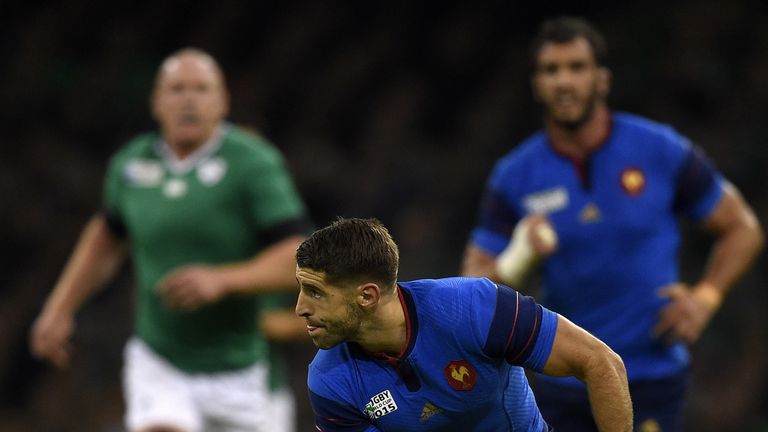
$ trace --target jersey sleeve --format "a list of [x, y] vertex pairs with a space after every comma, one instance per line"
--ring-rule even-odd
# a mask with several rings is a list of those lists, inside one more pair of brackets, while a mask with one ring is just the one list
[[682, 167], [677, 179], [674, 207], [676, 211], [681, 213], [694, 220], [698, 221], [703, 219], [710, 214], [722, 197], [724, 180], [700, 147], [690, 145], [686, 140], [683, 145]]
[[372, 432], [380, 430], [372, 425], [369, 420], [349, 406], [332, 399], [325, 398], [310, 390], [309, 395], [310, 402], [315, 416], [315, 426], [318, 431], [327, 432], [335, 431], [344, 432]]
[[471, 241], [478, 247], [495, 255], [499, 254], [507, 245], [514, 228], [521, 217], [517, 213], [509, 201], [502, 185], [509, 183], [510, 170], [503, 160], [495, 167], [486, 184], [477, 213], [477, 223], [470, 235]]
[[259, 154], [246, 176], [246, 189], [251, 204], [250, 209], [256, 227], [270, 241], [274, 241], [287, 234], [294, 233], [306, 233], [311, 226], [306, 217], [304, 205], [281, 155], [277, 149], [266, 142], [256, 149]]
[[477, 312], [478, 320], [487, 330], [483, 351], [490, 358], [502, 358], [512, 365], [521, 366], [540, 372], [551, 352], [557, 327], [557, 314], [537, 304], [532, 297], [522, 295], [516, 291], [504, 285], [491, 283], [496, 290], [479, 289], [474, 307]]
[[112, 233], [122, 237], [126, 237], [126, 230], [120, 206], [122, 190], [122, 165], [119, 154], [114, 156], [110, 159], [103, 183], [102, 200], [103, 212], [107, 222], [108, 227]]
[[309, 368], [307, 381], [311, 406], [314, 413], [316, 430], [325, 432], [338, 431], [351, 432], [378, 431], [374, 424], [357, 406], [353, 398], [358, 394], [348, 378], [345, 360], [334, 357], [334, 350], [326, 351], [320, 350], [316, 355]]

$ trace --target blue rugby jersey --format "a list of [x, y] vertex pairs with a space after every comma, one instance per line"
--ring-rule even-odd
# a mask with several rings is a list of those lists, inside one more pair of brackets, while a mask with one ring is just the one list
[[723, 179], [700, 152], [672, 128], [627, 113], [614, 113], [610, 136], [581, 166], [555, 150], [543, 131], [535, 134], [499, 161], [490, 176], [476, 226], [471, 235], [473, 244], [497, 256], [506, 246], [515, 224], [528, 213], [546, 213], [559, 236], [559, 249], [543, 263], [542, 305], [565, 316], [611, 346], [624, 359], [629, 379], [666, 377], [681, 370], [688, 364], [688, 352], [683, 344], [666, 345], [651, 334], [659, 311], [666, 301], [657, 296], [658, 288], [678, 280], [678, 251], [680, 243], [678, 216], [683, 215], [700, 221], [713, 210], [722, 195]]
[[451, 278], [436, 280], [421, 280], [399, 283], [399, 296], [406, 316], [407, 338], [406, 346], [399, 358], [367, 353], [354, 343], [343, 343], [328, 350], [319, 350], [309, 368], [308, 384], [317, 427], [321, 431], [547, 431], [548, 427], [541, 416], [521, 366], [540, 371], [550, 354], [557, 326], [557, 315], [508, 287], [495, 284], [487, 279]]

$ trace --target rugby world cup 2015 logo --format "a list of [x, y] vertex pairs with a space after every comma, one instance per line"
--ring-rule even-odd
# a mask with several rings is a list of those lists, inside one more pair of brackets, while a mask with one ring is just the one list
[[390, 391], [389, 390], [385, 390], [372, 397], [366, 405], [365, 412], [372, 421], [378, 418], [391, 413], [398, 409], [398, 407]]
[[473, 366], [465, 360], [453, 360], [444, 369], [444, 374], [450, 386], [456, 390], [463, 391], [471, 390], [475, 385], [477, 378], [477, 373]]

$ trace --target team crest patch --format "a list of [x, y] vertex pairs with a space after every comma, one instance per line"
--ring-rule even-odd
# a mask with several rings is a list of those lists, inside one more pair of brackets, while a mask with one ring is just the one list
[[661, 428], [658, 422], [654, 419], [647, 419], [640, 424], [638, 430], [640, 432], [661, 432]]
[[471, 390], [475, 385], [477, 378], [477, 373], [473, 366], [464, 360], [453, 360], [444, 369], [444, 374], [450, 386], [456, 390], [463, 391]]
[[645, 175], [640, 169], [632, 167], [626, 168], [622, 171], [620, 180], [622, 188], [629, 196], [637, 196], [644, 190], [646, 183]]
[[384, 390], [371, 398], [365, 407], [365, 412], [371, 420], [374, 420], [397, 410], [398, 407], [390, 391], [388, 390]]
[[197, 175], [198, 179], [203, 185], [210, 186], [217, 184], [224, 176], [227, 170], [227, 164], [225, 160], [219, 157], [208, 160], [201, 164], [197, 169]]

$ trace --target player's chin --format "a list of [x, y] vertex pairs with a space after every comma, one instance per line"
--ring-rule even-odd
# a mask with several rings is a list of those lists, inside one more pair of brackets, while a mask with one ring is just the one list
[[326, 350], [332, 348], [340, 343], [341, 341], [334, 338], [330, 338], [321, 336], [312, 336], [313, 343], [320, 349]]
[[316, 339], [318, 338], [313, 338], [313, 341], [317, 348], [325, 350], [329, 349], [336, 345], [337, 344], [330, 344], [323, 341]]

